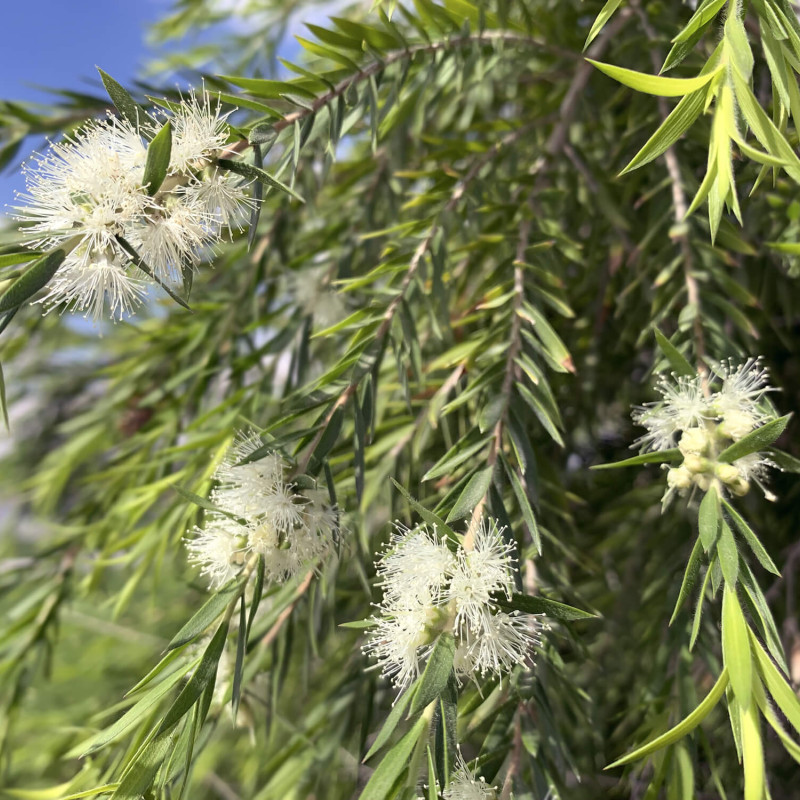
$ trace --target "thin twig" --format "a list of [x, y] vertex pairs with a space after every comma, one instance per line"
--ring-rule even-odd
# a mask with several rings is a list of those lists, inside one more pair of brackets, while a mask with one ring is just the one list
[[[707, 368], [705, 364], [705, 341], [700, 312], [700, 296], [698, 284], [694, 274], [694, 259], [686, 221], [688, 205], [679, 163], [674, 148], [670, 147], [664, 152], [663, 157], [671, 183], [675, 225], [671, 237], [679, 243], [682, 256], [684, 279], [688, 303], [695, 308], [693, 331], [696, 358], [698, 370], [703, 377], [704, 392], [708, 392], [707, 379]], [[639, 2], [635, 0], [632, 4], [632, 8], [639, 18], [643, 29], [650, 40], [655, 42], [657, 35]], [[664, 97], [658, 97], [659, 116], [665, 121], [670, 112]], [[651, 47], [650, 52], [651, 61], [656, 72], [660, 71], [660, 58], [655, 49]]]

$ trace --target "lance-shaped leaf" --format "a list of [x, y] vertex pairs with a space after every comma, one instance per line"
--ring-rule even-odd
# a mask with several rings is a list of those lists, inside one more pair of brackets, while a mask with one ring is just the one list
[[800, 733], [800, 701], [785, 678], [779, 671], [751, 630], [749, 634], [752, 651], [755, 655], [758, 671], [769, 693], [783, 714], [796, 732]]
[[568, 605], [539, 596], [515, 593], [509, 599], [503, 593], [498, 593], [491, 598], [495, 604], [504, 611], [517, 611], [530, 614], [544, 614], [549, 617], [563, 621], [573, 621], [596, 618], [599, 616]]
[[136, 102], [126, 89], [108, 74], [98, 67], [98, 71], [104, 86], [108, 94], [121, 117], [131, 124], [135, 130], [139, 130], [141, 125], [148, 118], [145, 109]]
[[705, 87], [716, 75], [720, 70], [720, 68], [706, 74], [702, 74], [694, 78], [684, 79], [659, 76], [643, 73], [588, 59], [586, 60], [608, 76], [637, 91], [663, 97], [682, 97]]
[[677, 375], [681, 376], [694, 378], [697, 374], [697, 372], [688, 361], [658, 328], [654, 327], [654, 334], [659, 348], [670, 363], [673, 370]]
[[16, 278], [0, 297], [0, 314], [12, 311], [21, 305], [49, 282], [65, 259], [67, 253], [62, 249], [57, 249], [36, 260], [23, 274]]
[[431, 702], [439, 697], [444, 689], [452, 672], [456, 646], [454, 637], [452, 633], [445, 632], [439, 636], [429, 657], [418, 688], [414, 696], [409, 713], [410, 718], [419, 713]]
[[787, 414], [760, 427], [743, 437], [720, 453], [717, 460], [721, 462], [730, 463], [750, 454], [764, 449], [775, 442], [785, 430], [792, 415]]
[[397, 698], [378, 735], [363, 760], [365, 762], [381, 749], [389, 740], [391, 736], [403, 718], [405, 710], [413, 698], [419, 685], [420, 678], [416, 680], [406, 691]]
[[[158, 735], [168, 731], [199, 699], [208, 685], [213, 685], [216, 677], [218, 664], [224, 648], [228, 630], [228, 623], [224, 621], [210, 641], [197, 667], [189, 680], [163, 719], [159, 728]], [[241, 635], [245, 634], [242, 629]]]
[[709, 693], [699, 705], [684, 719], [670, 730], [636, 750], [609, 765], [604, 769], [609, 769], [628, 764], [678, 741], [697, 727], [713, 709], [723, 696], [729, 682], [728, 671], [724, 669]]
[[752, 659], [748, 634], [748, 627], [738, 600], [735, 587], [726, 582], [723, 592], [722, 613], [722, 644], [723, 660], [729, 675], [732, 688], [735, 696], [742, 709], [747, 709], [750, 703], [752, 686]]
[[174, 301], [187, 310], [193, 313], [191, 307], [164, 282], [150, 267], [142, 258], [131, 244], [127, 240], [120, 236], [115, 236], [116, 241], [131, 260], [134, 265], [143, 272], [162, 288]]
[[180, 630], [170, 642], [167, 649], [174, 649], [192, 641], [203, 633], [223, 612], [236, 597], [241, 590], [244, 578], [240, 576], [234, 579], [209, 598], [204, 604]]
[[244, 162], [221, 158], [217, 162], [220, 168], [225, 169], [279, 190], [289, 195], [302, 203], [305, 203], [305, 199], [290, 187], [257, 166]]
[[164, 124], [150, 143], [147, 150], [147, 154], [142, 183], [149, 195], [154, 196], [160, 188], [168, 172], [172, 145], [172, 125], [169, 121]]
[[596, 470], [606, 470], [652, 463], [662, 463], [675, 460], [682, 459], [683, 455], [678, 448], [672, 448], [666, 450], [643, 453], [639, 455], [617, 462], [605, 464], [594, 465], [589, 469]]
[[412, 753], [420, 738], [427, 733], [429, 724], [425, 716], [421, 716], [412, 728], [405, 735], [385, 756], [372, 775], [360, 796], [361, 800], [386, 800], [390, 797], [394, 797], [392, 791], [395, 784], [407, 767]]
[[585, 51], [607, 23], [623, 0], [607, 0], [607, 1], [595, 19], [584, 44], [583, 50]]
[[723, 499], [722, 502], [725, 509], [730, 516], [740, 533], [744, 537], [753, 553], [764, 568], [776, 575], [780, 576], [780, 572], [760, 541], [744, 519], [736, 510], [732, 505]]

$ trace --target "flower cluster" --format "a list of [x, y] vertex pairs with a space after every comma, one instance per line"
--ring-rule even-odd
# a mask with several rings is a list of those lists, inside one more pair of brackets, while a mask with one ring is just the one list
[[461, 677], [492, 672], [500, 676], [524, 660], [531, 647], [540, 642], [538, 632], [541, 625], [535, 617], [501, 611], [495, 599], [499, 594], [510, 598], [513, 588], [513, 546], [506, 541], [495, 520], [484, 517], [475, 533], [472, 549], [459, 546], [453, 553], [434, 531], [422, 526], [412, 529], [398, 526], [386, 550], [376, 565], [383, 592], [380, 617], [372, 618], [375, 624], [363, 649], [376, 659], [384, 672], [402, 692], [420, 673], [420, 666], [430, 654], [439, 635], [452, 630], [457, 644], [454, 662], [455, 673]]
[[[47, 151], [25, 166], [26, 191], [17, 196], [16, 218], [25, 223], [21, 229], [28, 237], [28, 245], [41, 250], [62, 247], [69, 252], [41, 301], [50, 308], [60, 304], [99, 319], [107, 304], [112, 320], [132, 312], [142, 302], [152, 281], [181, 286], [185, 271], [196, 268], [202, 249], [217, 243], [226, 229], [241, 228], [252, 203], [240, 178], [217, 168], [215, 159], [228, 140], [227, 116], [207, 93], [192, 93], [163, 119], [143, 118], [139, 130], [124, 119], [115, 117], [90, 123], [72, 137], [49, 145]], [[156, 193], [150, 193], [144, 181], [148, 150], [143, 133], [150, 135], [169, 120], [172, 127], [170, 158], [165, 180]], [[151, 274], [136, 267], [130, 250], [134, 250]]]
[[245, 461], [264, 446], [258, 436], [252, 433], [239, 436], [214, 476], [219, 484], [210, 497], [219, 511], [208, 513], [205, 529], [197, 529], [195, 538], [186, 541], [191, 560], [201, 566], [201, 574], [206, 575], [212, 588], [218, 588], [233, 578], [252, 555], [264, 555], [266, 579], [278, 582], [284, 581], [311, 567], [331, 551], [338, 528], [337, 511], [327, 500], [327, 493], [317, 489], [301, 490], [285, 479], [284, 461], [278, 453], [269, 453], [259, 460]]
[[448, 787], [442, 794], [443, 800], [494, 800], [496, 793], [494, 787], [487, 785], [482, 777], [476, 779], [475, 775], [467, 766], [459, 755], [457, 768], [451, 779]]
[[661, 451], [678, 446], [684, 461], [679, 467], [670, 468], [667, 475], [668, 486], [665, 501], [676, 491], [685, 491], [695, 486], [706, 492], [714, 482], [737, 496], [747, 494], [753, 481], [760, 486], [768, 499], [776, 499], [763, 485], [767, 468], [775, 465], [762, 453], [751, 453], [730, 463], [718, 461], [718, 456], [729, 446], [776, 417], [764, 396], [773, 389], [768, 385], [768, 374], [759, 359], [752, 358], [734, 367], [733, 362], [723, 362], [717, 366], [704, 385], [702, 376], [662, 376], [656, 386], [663, 400], [637, 407], [633, 413], [634, 422], [646, 428], [647, 432], [633, 443], [644, 451]]

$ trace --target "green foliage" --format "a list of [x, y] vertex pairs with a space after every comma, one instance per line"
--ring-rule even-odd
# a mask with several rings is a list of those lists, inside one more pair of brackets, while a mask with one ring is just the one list
[[[243, 228], [196, 264], [181, 264], [182, 291], [157, 276], [130, 240], [115, 241], [165, 292], [124, 325], [85, 324], [29, 304], [55, 276], [69, 249], [28, 248], [12, 224], [0, 244], [0, 406], [11, 428], [0, 471], [5, 534], [0, 550], [0, 783], [9, 797], [366, 799], [434, 797], [454, 778], [459, 753], [504, 798], [554, 798], [730, 796], [783, 797], [795, 792], [800, 710], [783, 649], [794, 642], [798, 449], [786, 436], [800, 374], [793, 344], [800, 322], [797, 287], [800, 24], [786, 0], [680, 3], [424, 0], [360, 4], [323, 19], [306, 3], [296, 55], [279, 61], [297, 4], [176, 2], [151, 33], [161, 42], [206, 28], [204, 44], [172, 46], [141, 83], [126, 89], [101, 70], [96, 92], [55, 94], [50, 108], [0, 102], [0, 164], [15, 165], [44, 134], [57, 138], [109, 110], [134, 124], [149, 143], [145, 183], [152, 196], [163, 186], [176, 132], [168, 124], [155, 133], [152, 111], [180, 100], [166, 71], [178, 65], [229, 109], [226, 146], [205, 167], [251, 187]], [[496, 517], [517, 557], [514, 591], [491, 598], [506, 613], [544, 614], [543, 646], [503, 677], [465, 678], [451, 631], [439, 630], [416, 680], [399, 697], [360, 651], [380, 589], [374, 566], [393, 521], [427, 524], [453, 548], [470, 542], [482, 513]], [[665, 474], [649, 464], [678, 464], [680, 448], [631, 455], [630, 407], [650, 401], [651, 370], [706, 377], [722, 360], [764, 354], [780, 412], [715, 455], [717, 467], [760, 452], [788, 471], [772, 474], [769, 504], [755, 490], [735, 498], [720, 478], [661, 509]], [[298, 491], [325, 490], [340, 517], [336, 554], [285, 583], [269, 583], [264, 558], [242, 559], [240, 575], [213, 593], [186, 562], [185, 538], [220, 513], [211, 480], [238, 430], [254, 429], [263, 444], [248, 460], [279, 452]], [[235, 12], [245, 23], [226, 32], [214, 27]], [[707, 220], [691, 212], [707, 202]]]

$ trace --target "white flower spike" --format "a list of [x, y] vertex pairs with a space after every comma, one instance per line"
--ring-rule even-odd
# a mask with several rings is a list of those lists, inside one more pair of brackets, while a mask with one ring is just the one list
[[503, 612], [496, 603], [498, 594], [510, 597], [513, 590], [513, 545], [504, 539], [502, 530], [494, 519], [486, 517], [481, 520], [474, 537], [472, 549], [468, 551], [459, 545], [453, 553], [435, 531], [422, 526], [410, 530], [399, 524], [386, 550], [376, 564], [383, 592], [380, 612], [363, 648], [364, 652], [373, 657], [384, 673], [401, 692], [418, 676], [438, 637], [450, 631], [456, 640], [455, 671], [459, 677], [473, 678], [491, 673], [501, 677], [528, 659], [533, 647], [540, 643], [541, 622], [534, 616]]
[[247, 184], [238, 176], [221, 172], [213, 163], [228, 140], [227, 114], [221, 114], [220, 105], [206, 91], [192, 93], [164, 117], [172, 121], [173, 133], [168, 177], [153, 197], [142, 186], [149, 143], [128, 121], [111, 116], [103, 121], [92, 121], [70, 138], [51, 144], [44, 155], [37, 155], [23, 168], [27, 190], [17, 195], [16, 216], [31, 248], [47, 250], [63, 246], [67, 254], [42, 301], [48, 309], [56, 305], [90, 314], [97, 322], [107, 309], [113, 320], [133, 313], [146, 297], [146, 285], [154, 280], [135, 266], [127, 247], [132, 246], [159, 283], [181, 287], [185, 270], [196, 268], [202, 254], [220, 240], [224, 231], [243, 227], [254, 202], [247, 194]]
[[[317, 565], [332, 549], [338, 530], [338, 516], [324, 492], [314, 489], [302, 491], [286, 480], [283, 460], [277, 453], [267, 452], [260, 459], [240, 463], [264, 447], [260, 439], [253, 431], [239, 434], [214, 475], [219, 484], [212, 493], [211, 500], [224, 514], [212, 514], [204, 531], [198, 531], [198, 537], [188, 542], [191, 560], [200, 564], [215, 588], [231, 578], [252, 555], [264, 556], [266, 578], [276, 582], [283, 582]], [[232, 560], [230, 550], [235, 545], [236, 558]]]

